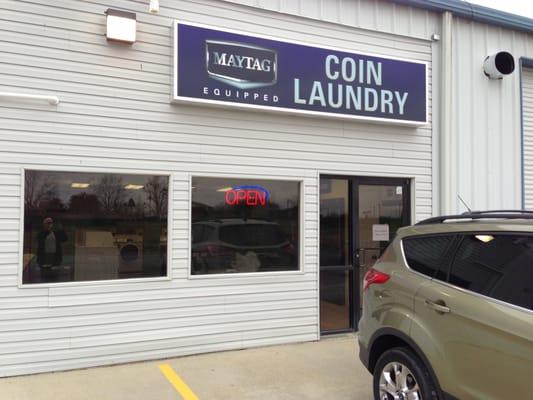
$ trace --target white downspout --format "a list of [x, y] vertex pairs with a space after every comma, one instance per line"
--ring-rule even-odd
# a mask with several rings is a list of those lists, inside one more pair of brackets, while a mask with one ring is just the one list
[[447, 11], [442, 14], [441, 69], [440, 121], [440, 214], [450, 214], [456, 212], [456, 199], [457, 169], [456, 138], [452, 128], [453, 124], [452, 97], [452, 36], [453, 13]]

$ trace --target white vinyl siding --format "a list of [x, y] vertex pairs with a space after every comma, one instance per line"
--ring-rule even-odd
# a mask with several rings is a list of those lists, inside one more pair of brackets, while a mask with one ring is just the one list
[[523, 154], [523, 185], [524, 195], [523, 193], [524, 208], [528, 210], [533, 210], [533, 69], [525, 68], [522, 71], [522, 106]]
[[[0, 100], [0, 376], [39, 372], [280, 343], [319, 339], [318, 293], [319, 173], [414, 178], [416, 190], [414, 198], [416, 220], [432, 215], [432, 136], [431, 125], [415, 128], [259, 112], [171, 104], [171, 22], [176, 19], [315, 44], [429, 62], [429, 118], [432, 119], [431, 41], [371, 31], [214, 0], [162, 1], [160, 15], [149, 15], [147, 1], [121, 0], [84, 0], [30, 1], [1, 0], [0, 5], [0, 91], [56, 95], [61, 99], [58, 106], [32, 101]], [[39, 168], [172, 174], [171, 279], [58, 285], [51, 287], [19, 287], [22, 168]], [[303, 271], [299, 273], [196, 279], [189, 279], [189, 223], [190, 177], [194, 175], [227, 176], [301, 180], [303, 195], [302, 252]], [[109, 6], [137, 13], [137, 42], [131, 46], [105, 42], [105, 12]], [[406, 25], [409, 14], [402, 10], [397, 19]]]

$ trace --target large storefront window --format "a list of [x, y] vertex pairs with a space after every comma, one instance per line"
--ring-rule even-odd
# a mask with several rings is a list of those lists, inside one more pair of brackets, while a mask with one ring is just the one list
[[243, 273], [298, 270], [299, 216], [299, 198], [300, 186], [298, 182], [248, 179], [235, 179], [195, 177], [192, 181], [192, 238], [191, 259], [193, 275], [208, 274]]
[[167, 276], [167, 231], [168, 177], [147, 175], [65, 172], [25, 170], [24, 218], [23, 284], [77, 281], [86, 281]]

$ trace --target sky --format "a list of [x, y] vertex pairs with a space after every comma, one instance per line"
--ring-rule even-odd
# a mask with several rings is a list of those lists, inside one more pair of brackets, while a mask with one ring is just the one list
[[492, 8], [531, 18], [533, 19], [533, 0], [468, 0], [468, 2], [473, 3]]

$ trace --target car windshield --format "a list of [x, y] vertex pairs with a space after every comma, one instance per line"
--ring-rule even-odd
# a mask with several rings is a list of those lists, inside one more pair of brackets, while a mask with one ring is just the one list
[[243, 246], [267, 246], [278, 245], [282, 243], [286, 240], [278, 225], [258, 224], [243, 224], [241, 225], [233, 225], [220, 228], [220, 240], [234, 245]]

